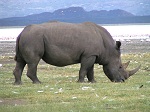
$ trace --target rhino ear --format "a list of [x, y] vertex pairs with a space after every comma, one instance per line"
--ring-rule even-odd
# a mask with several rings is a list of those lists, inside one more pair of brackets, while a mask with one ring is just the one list
[[116, 49], [119, 50], [120, 50], [121, 42], [120, 41], [116, 41]]

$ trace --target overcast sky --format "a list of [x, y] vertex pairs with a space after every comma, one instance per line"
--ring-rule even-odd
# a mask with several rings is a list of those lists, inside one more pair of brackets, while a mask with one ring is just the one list
[[128, 11], [136, 15], [150, 15], [150, 0], [0, 0], [0, 18], [3, 18], [17, 16], [24, 16], [32, 14], [35, 14], [43, 12], [53, 12], [53, 11], [61, 8], [65, 8], [74, 6], [78, 6], [82, 7], [86, 10], [88, 11], [93, 10], [105, 10], [122, 9]]

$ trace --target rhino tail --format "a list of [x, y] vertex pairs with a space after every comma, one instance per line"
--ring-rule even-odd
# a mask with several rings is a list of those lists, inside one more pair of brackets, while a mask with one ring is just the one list
[[14, 59], [16, 62], [20, 56], [19, 49], [19, 42], [21, 35], [20, 33], [16, 40], [16, 48], [15, 49], [16, 53]]

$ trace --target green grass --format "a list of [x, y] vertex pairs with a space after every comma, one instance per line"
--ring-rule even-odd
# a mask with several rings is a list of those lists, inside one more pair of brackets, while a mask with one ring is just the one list
[[[38, 67], [38, 76], [42, 84], [35, 85], [31, 83], [31, 81], [26, 75], [26, 67], [22, 77], [23, 85], [18, 85], [20, 86], [13, 85], [14, 79], [12, 72], [16, 63], [7, 63], [0, 67], [0, 112], [149, 112], [150, 108], [150, 53], [144, 53], [142, 54], [126, 54], [122, 55], [122, 61], [125, 62], [131, 60], [130, 66], [127, 68], [132, 69], [140, 64], [142, 65], [140, 71], [135, 75], [131, 77], [124, 83], [114, 83], [110, 82], [108, 78], [104, 74], [101, 66], [95, 64], [95, 76], [97, 83], [92, 84], [90, 83], [77, 83], [78, 75], [78, 71], [80, 66], [79, 64], [65, 67], [62, 68], [51, 66], [47, 64], [40, 63]], [[9, 59], [9, 57], [1, 57], [0, 62]]]

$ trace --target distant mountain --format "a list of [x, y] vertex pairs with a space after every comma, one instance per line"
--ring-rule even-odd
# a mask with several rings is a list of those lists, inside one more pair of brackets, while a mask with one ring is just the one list
[[118, 9], [114, 10], [107, 11], [105, 10], [99, 10], [101, 11], [94, 10], [90, 11], [86, 11], [81, 7], [71, 7], [64, 9], [60, 9], [53, 12], [46, 12], [38, 14], [29, 15], [24, 17], [15, 17], [0, 19], [0, 26], [25, 26], [31, 24], [36, 24], [44, 22], [56, 20], [58, 21], [69, 22], [78, 23], [86, 21], [90, 21], [94, 22], [98, 24], [113, 24], [130, 23], [150, 23], [150, 16], [136, 16], [126, 11]]

